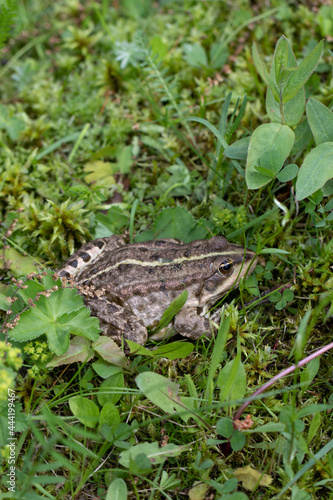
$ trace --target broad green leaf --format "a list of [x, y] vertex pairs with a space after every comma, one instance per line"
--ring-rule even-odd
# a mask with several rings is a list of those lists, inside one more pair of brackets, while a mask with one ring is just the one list
[[326, 106], [316, 99], [310, 98], [307, 103], [306, 110], [308, 122], [312, 132], [314, 138], [317, 145], [327, 142], [333, 142], [333, 113]]
[[115, 404], [109, 401], [104, 404], [104, 405], [100, 412], [99, 419], [99, 426], [108, 425], [111, 429], [119, 424], [121, 421], [120, 417], [119, 412]]
[[283, 94], [283, 103], [286, 103], [296, 95], [310, 77], [313, 72], [317, 66], [323, 50], [323, 40], [321, 40], [313, 50], [305, 57], [296, 70], [292, 72], [284, 89]]
[[118, 478], [111, 482], [109, 486], [106, 497], [106, 500], [127, 500], [128, 496], [127, 486], [124, 480], [120, 478]]
[[223, 152], [224, 156], [225, 156], [231, 159], [242, 160], [246, 160], [248, 152], [248, 148], [250, 140], [250, 137], [245, 137], [235, 142], [227, 147]]
[[126, 339], [126, 341], [130, 349], [130, 354], [141, 355], [143, 355], [151, 357], [152, 355], [150, 350], [137, 343], [132, 341], [128, 339]]
[[114, 185], [116, 182], [114, 175], [117, 171], [117, 163], [106, 162], [99, 160], [94, 160], [96, 161], [89, 162], [85, 164], [84, 169], [87, 174], [85, 177], [85, 181], [89, 184], [92, 183], [101, 184], [106, 187]]
[[91, 347], [89, 340], [81, 337], [74, 337], [71, 341], [67, 351], [63, 354], [59, 356], [55, 356], [47, 365], [48, 368], [58, 366], [65, 364], [70, 364], [76, 362], [83, 362], [88, 361], [94, 357], [94, 353]]
[[[260, 161], [264, 154], [268, 154], [272, 151], [278, 151], [280, 155], [280, 159], [276, 164], [275, 174], [276, 176], [282, 167], [281, 160], [282, 162], [287, 158], [293, 146], [295, 138], [294, 132], [287, 126], [274, 123], [260, 125], [254, 132], [251, 137], [248, 151], [246, 173], [246, 181], [249, 189], [257, 189], [263, 186], [269, 182], [271, 178], [258, 172], [255, 167], [260, 165]], [[281, 165], [281, 166], [278, 170], [278, 165]], [[273, 163], [273, 169], [275, 164]]]
[[122, 395], [122, 391], [120, 390], [124, 388], [124, 376], [122, 372], [119, 372], [107, 378], [100, 386], [98, 390], [97, 397], [99, 404], [102, 406], [108, 402], [114, 403], [118, 402]]
[[129, 450], [124, 451], [120, 454], [119, 463], [125, 467], [129, 467], [130, 463], [130, 459], [133, 459], [140, 454], [145, 454], [150, 461], [153, 465], [162, 463], [169, 458], [179, 456], [183, 452], [188, 450], [188, 447], [182, 447], [171, 444], [167, 445], [163, 447], [159, 447], [158, 442], [149, 443], [147, 442], [132, 446]]
[[109, 363], [118, 366], [126, 366], [127, 362], [124, 352], [121, 349], [110, 337], [104, 336], [100, 336], [92, 345], [93, 348], [101, 357], [103, 359]]
[[252, 45], [252, 55], [254, 63], [261, 77], [269, 88], [270, 88], [273, 93], [274, 97], [278, 102], [279, 100], [279, 93], [275, 83], [271, 77], [268, 72], [265, 64], [262, 59], [260, 55], [255, 40]]
[[74, 396], [69, 399], [69, 405], [72, 412], [77, 419], [84, 425], [91, 428], [96, 426], [98, 422], [99, 416], [99, 410], [97, 406], [94, 402], [87, 398], [80, 396]]
[[180, 409], [176, 402], [180, 400], [178, 394], [179, 388], [179, 384], [174, 383], [169, 379], [157, 373], [147, 371], [138, 375], [135, 380], [137, 385], [143, 394], [153, 403], [167, 413], [175, 413], [175, 408]]
[[314, 148], [305, 158], [299, 172], [296, 184], [296, 198], [298, 201], [308, 197], [314, 193], [324, 185], [327, 181], [333, 177], [333, 142], [326, 142]]

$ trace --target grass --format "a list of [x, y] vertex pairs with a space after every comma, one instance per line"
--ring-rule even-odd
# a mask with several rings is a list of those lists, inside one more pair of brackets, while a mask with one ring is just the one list
[[[8, 0], [2, 10], [0, 136], [0, 221], [3, 263], [0, 288], [1, 335], [0, 402], [1, 498], [80, 498], [214, 499], [233, 500], [277, 498], [299, 500], [332, 498], [332, 354], [329, 348], [282, 378], [278, 374], [331, 343], [332, 313], [332, 197], [331, 150], [332, 60], [329, 44], [333, 21], [333, 6], [271, 1], [267, 3], [190, 1], [69, 1], [29, 0], [23, 3]], [[215, 339], [177, 339], [154, 346], [152, 342], [139, 350], [134, 344], [128, 356], [109, 339], [100, 337], [97, 319], [91, 317], [73, 288], [64, 288], [51, 274], [85, 241], [113, 234], [123, 234], [127, 242], [173, 237], [189, 241], [218, 234], [256, 251], [260, 257], [255, 273], [226, 297], [223, 322]], [[267, 86], [279, 86], [286, 73], [276, 73], [273, 84], [266, 79], [263, 64], [270, 66], [275, 48], [275, 66], [289, 50], [284, 34], [292, 47], [298, 64], [309, 54], [319, 54], [305, 81], [300, 83], [300, 93], [305, 89], [307, 108], [294, 101], [291, 113], [286, 102], [275, 102], [288, 129], [280, 147], [246, 165], [249, 139], [251, 152], [264, 149], [258, 129], [276, 133], [270, 109], [265, 107]], [[274, 384], [251, 400], [244, 415], [239, 415], [240, 406], [275, 376]], [[297, 137], [290, 152], [282, 152], [293, 133]], [[317, 174], [312, 173], [325, 154], [328, 159]], [[326, 139], [321, 139], [313, 116], [317, 116]], [[324, 50], [319, 41], [328, 36]], [[310, 154], [317, 158], [308, 168]]]

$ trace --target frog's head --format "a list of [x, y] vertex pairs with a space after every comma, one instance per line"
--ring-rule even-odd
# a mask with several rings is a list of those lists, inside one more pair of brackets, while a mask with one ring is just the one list
[[254, 252], [237, 245], [231, 244], [223, 236], [216, 236], [207, 241], [208, 244], [205, 253], [204, 275], [200, 293], [199, 306], [209, 306], [214, 304], [231, 289], [238, 286], [240, 279], [251, 274], [257, 263], [257, 259]]

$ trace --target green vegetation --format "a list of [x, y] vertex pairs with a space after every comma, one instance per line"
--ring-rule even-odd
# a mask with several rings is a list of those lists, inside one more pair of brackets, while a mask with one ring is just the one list
[[[305, 500], [333, 498], [332, 382], [332, 273], [333, 167], [332, 54], [328, 44], [333, 31], [333, 7], [320, 1], [298, 3], [276, 0], [265, 2], [232, 1], [72, 0], [0, 0], [0, 208], [1, 260], [0, 308], [2, 327], [0, 335], [0, 498], [31, 499], [113, 498], [258, 500], [279, 499]], [[143, 347], [129, 341], [125, 351], [100, 333], [98, 320], [90, 316], [81, 296], [52, 273], [87, 240], [122, 233], [129, 242], [171, 237], [188, 242], [218, 234], [258, 252], [259, 261], [254, 273], [224, 300], [223, 322], [214, 340], [149, 342]], [[186, 293], [163, 315], [163, 324], [184, 305]], [[14, 461], [9, 440], [16, 436]], [[9, 488], [11, 475], [15, 477], [15, 493]], [[300, 362], [288, 375], [280, 373]], [[250, 417], [241, 416], [244, 404]]]

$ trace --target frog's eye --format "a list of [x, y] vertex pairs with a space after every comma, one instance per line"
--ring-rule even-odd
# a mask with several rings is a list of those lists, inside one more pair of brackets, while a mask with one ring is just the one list
[[230, 275], [233, 270], [233, 261], [230, 259], [226, 259], [222, 261], [218, 268], [218, 273], [221, 275]]

